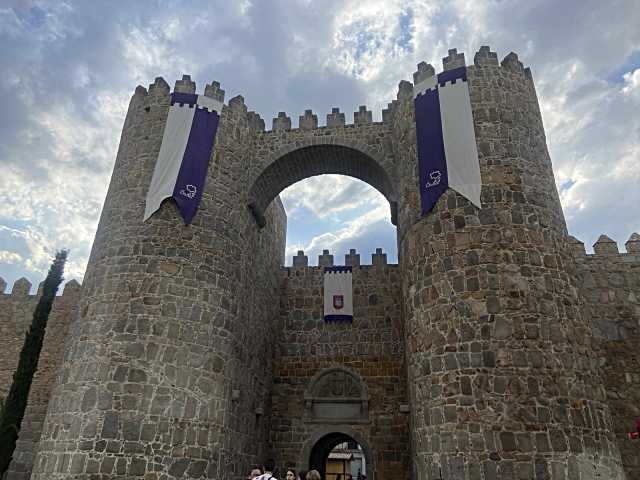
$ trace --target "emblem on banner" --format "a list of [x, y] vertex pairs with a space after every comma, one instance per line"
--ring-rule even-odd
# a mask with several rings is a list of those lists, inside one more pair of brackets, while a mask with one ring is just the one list
[[186, 188], [186, 191], [183, 189], [180, 190], [180, 195], [193, 199], [196, 195], [197, 191], [197, 189], [195, 185], [187, 184], [185, 188]]
[[344, 296], [342, 295], [333, 295], [333, 305], [335, 309], [342, 309], [344, 306]]
[[426, 188], [429, 188], [440, 184], [441, 178], [441, 173], [439, 170], [435, 170], [429, 174], [430, 182], [429, 180], [426, 184]]

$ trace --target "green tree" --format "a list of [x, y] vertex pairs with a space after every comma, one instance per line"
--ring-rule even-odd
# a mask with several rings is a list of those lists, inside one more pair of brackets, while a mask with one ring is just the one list
[[0, 478], [7, 471], [14, 451], [20, 427], [24, 414], [33, 377], [37, 369], [38, 362], [45, 334], [48, 318], [59, 286], [63, 278], [64, 267], [67, 257], [67, 251], [63, 250], [57, 253], [49, 271], [43, 287], [43, 292], [35, 309], [31, 325], [26, 335], [24, 344], [20, 354], [19, 361], [9, 392], [4, 402], [2, 416], [0, 420]]

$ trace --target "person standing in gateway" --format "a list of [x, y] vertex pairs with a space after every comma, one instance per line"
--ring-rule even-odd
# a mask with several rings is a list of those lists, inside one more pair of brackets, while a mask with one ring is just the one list
[[275, 468], [275, 462], [273, 459], [269, 459], [265, 461], [264, 466], [264, 471], [265, 473], [255, 479], [256, 480], [278, 480], [273, 474], [273, 472]]

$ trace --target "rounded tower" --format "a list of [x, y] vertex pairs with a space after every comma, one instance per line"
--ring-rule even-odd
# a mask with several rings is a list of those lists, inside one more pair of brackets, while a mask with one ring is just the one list
[[[86, 273], [78, 316], [73, 323], [57, 384], [51, 398], [32, 479], [143, 478], [147, 480], [190, 478], [236, 478], [264, 455], [268, 424], [255, 413], [268, 409], [272, 335], [268, 320], [278, 304], [272, 300], [278, 287], [277, 274], [284, 251], [285, 219], [281, 204], [275, 201], [265, 214], [271, 227], [257, 230], [250, 213], [239, 200], [247, 170], [246, 155], [253, 133], [242, 97], [236, 97], [223, 107], [201, 206], [192, 224], [185, 226], [173, 201], [165, 201], [159, 210], [143, 223], [146, 194], [160, 147], [170, 103], [169, 85], [160, 77], [147, 90], [138, 86], [130, 103], [111, 180]], [[195, 94], [196, 85], [187, 75], [175, 85], [175, 92]], [[224, 93], [216, 82], [206, 86], [205, 95], [223, 102]]]
[[[499, 65], [496, 53], [482, 46], [467, 72], [482, 181], [482, 209], [477, 208], [453, 190], [447, 190], [430, 213], [420, 219], [415, 143], [415, 123], [411, 84], [403, 81], [394, 113], [398, 160], [403, 183], [399, 224], [399, 256], [403, 277], [404, 306], [414, 477], [421, 480], [449, 479], [542, 479], [593, 478], [624, 479], [620, 456], [612, 434], [611, 421], [593, 350], [589, 320], [582, 314], [582, 302], [578, 295], [574, 263], [566, 242], [566, 228], [547, 149], [543, 125], [530, 70], [511, 52]], [[464, 55], [452, 49], [443, 61], [444, 71], [465, 65]], [[415, 83], [435, 74], [432, 66], [422, 63], [414, 75]]]

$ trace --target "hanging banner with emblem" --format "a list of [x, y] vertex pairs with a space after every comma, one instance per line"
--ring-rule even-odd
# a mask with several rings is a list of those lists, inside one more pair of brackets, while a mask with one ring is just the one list
[[349, 266], [324, 267], [324, 316], [325, 322], [340, 322], [345, 321], [350, 323], [353, 319], [352, 268]]
[[204, 188], [209, 161], [213, 147], [223, 105], [220, 101], [201, 95], [175, 92], [170, 95], [170, 107], [164, 131], [163, 138], [150, 185], [147, 195], [144, 222], [160, 207], [163, 200], [170, 197], [175, 200], [185, 224], [190, 224], [199, 206]]
[[480, 208], [481, 181], [467, 77], [466, 67], [459, 67], [425, 79], [414, 86], [414, 99], [416, 119], [416, 132], [422, 215], [427, 215], [447, 188], [452, 188]]

